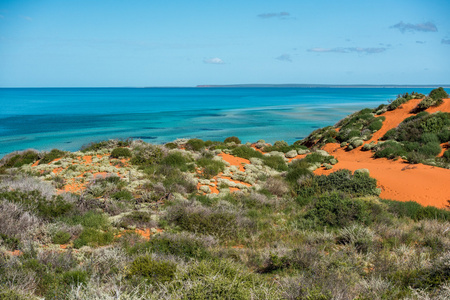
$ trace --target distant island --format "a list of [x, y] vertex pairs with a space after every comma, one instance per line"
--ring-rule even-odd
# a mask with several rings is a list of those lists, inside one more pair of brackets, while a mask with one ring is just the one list
[[266, 87], [275, 88], [433, 88], [436, 86], [440, 86], [446, 88], [450, 87], [450, 84], [446, 85], [445, 84], [433, 85], [382, 85], [360, 84], [349, 85], [329, 84], [232, 84], [228, 85], [197, 85], [196, 88], [214, 88], [218, 87], [223, 88], [223, 87], [232, 88], [268, 88]]

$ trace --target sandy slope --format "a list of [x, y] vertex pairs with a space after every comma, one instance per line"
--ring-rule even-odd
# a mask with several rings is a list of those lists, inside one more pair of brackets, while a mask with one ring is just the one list
[[[361, 147], [357, 148], [352, 151], [346, 151], [340, 148], [339, 144], [327, 144], [323, 149], [327, 151], [338, 159], [339, 163], [330, 170], [319, 169], [314, 172], [317, 174], [328, 174], [339, 169], [348, 169], [353, 171], [362, 168], [366, 168], [370, 170], [370, 175], [378, 180], [378, 185], [382, 189], [381, 198], [405, 201], [413, 200], [424, 205], [430, 205], [438, 207], [444, 207], [450, 199], [450, 170], [421, 164], [412, 165], [406, 163], [400, 159], [396, 161], [384, 159], [373, 159], [370, 151], [361, 151]], [[411, 116], [410, 112], [421, 100], [411, 100], [401, 108], [382, 114], [387, 118], [383, 123], [383, 128], [374, 134], [372, 139], [366, 142], [376, 141], [386, 133], [389, 129], [397, 127], [405, 118]], [[444, 103], [438, 107], [426, 110], [431, 113], [438, 111], [443, 111], [450, 112], [450, 99], [444, 99]]]

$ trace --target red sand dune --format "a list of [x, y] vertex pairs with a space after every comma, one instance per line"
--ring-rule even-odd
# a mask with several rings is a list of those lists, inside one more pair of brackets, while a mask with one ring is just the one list
[[[385, 199], [389, 199], [403, 201], [415, 201], [423, 205], [429, 205], [442, 208], [447, 204], [447, 200], [450, 200], [450, 190], [448, 186], [450, 182], [450, 170], [421, 164], [408, 164], [400, 159], [396, 161], [388, 160], [383, 158], [379, 159], [372, 158], [373, 153], [370, 151], [361, 151], [361, 147], [350, 151], [346, 151], [337, 144], [327, 144], [322, 148], [338, 159], [339, 163], [335, 165], [332, 170], [317, 169], [314, 174], [328, 174], [339, 169], [348, 169], [353, 171], [362, 168], [368, 168], [371, 176], [377, 179], [379, 186], [382, 190], [380, 197]], [[374, 134], [372, 139], [366, 142], [376, 141], [386, 133], [389, 129], [397, 127], [405, 118], [411, 116], [410, 112], [421, 100], [411, 100], [400, 108], [383, 114], [386, 118], [383, 124], [383, 128]], [[450, 112], [450, 99], [444, 99], [444, 103], [440, 106], [426, 110], [431, 113], [438, 111]]]

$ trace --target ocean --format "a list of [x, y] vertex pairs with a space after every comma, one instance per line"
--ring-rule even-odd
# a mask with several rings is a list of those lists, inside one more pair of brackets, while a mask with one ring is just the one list
[[259, 88], [0, 88], [0, 158], [8, 153], [31, 148], [44, 151], [55, 148], [71, 151], [79, 150], [81, 146], [93, 142], [109, 139], [141, 139], [147, 142], [158, 144], [174, 141], [178, 138], [197, 138], [222, 141], [228, 136], [237, 136], [244, 142], [255, 142], [260, 139], [270, 142], [281, 140], [292, 143], [305, 137], [315, 129], [334, 124], [349, 114], [366, 107], [372, 108], [396, 98], [398, 94], [415, 91], [428, 94], [432, 88]]

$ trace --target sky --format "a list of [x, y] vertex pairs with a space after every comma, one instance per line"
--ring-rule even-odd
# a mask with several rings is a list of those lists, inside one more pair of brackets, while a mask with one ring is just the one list
[[213, 84], [378, 84], [450, 84], [450, 1], [446, 0], [308, 0], [247, 1], [243, 0], [146, 0], [120, 1], [112, 0], [0, 0], [0, 87], [154, 87], [191, 86]]

